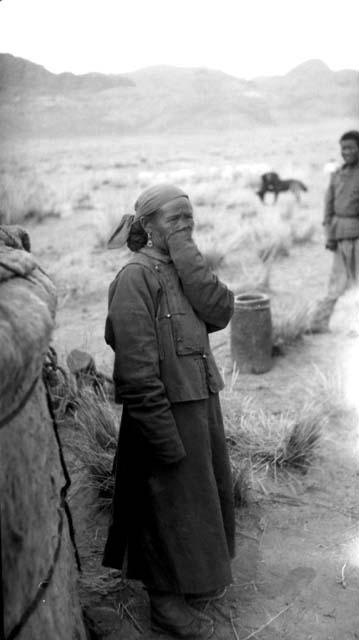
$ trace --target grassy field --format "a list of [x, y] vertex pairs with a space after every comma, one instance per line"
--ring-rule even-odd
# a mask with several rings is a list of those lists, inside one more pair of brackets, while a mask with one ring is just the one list
[[[260, 552], [268, 572], [263, 578], [275, 580], [272, 564], [274, 557], [283, 572], [292, 570], [312, 548], [299, 529], [308, 520], [319, 546], [322, 534], [317, 521], [315, 500], [294, 518], [290, 501], [274, 510], [281, 494], [295, 500], [304, 495], [311, 481], [328, 489], [333, 506], [354, 504], [353, 487], [344, 493], [341, 474], [354, 474], [351, 452], [356, 451], [358, 440], [357, 422], [346, 418], [356, 401], [357, 351], [356, 338], [359, 333], [358, 296], [351, 292], [338, 303], [328, 335], [305, 335], [312, 305], [325, 294], [332, 256], [323, 247], [322, 217], [323, 197], [329, 176], [322, 169], [331, 158], [338, 159], [338, 137], [355, 123], [340, 121], [215, 134], [184, 136], [5, 141], [2, 145], [0, 163], [0, 214], [2, 223], [21, 224], [30, 231], [33, 252], [54, 280], [58, 289], [58, 309], [54, 343], [63, 364], [72, 348], [85, 349], [94, 356], [99, 369], [110, 376], [113, 357], [103, 340], [108, 284], [128, 257], [127, 250], [106, 250], [106, 239], [123, 214], [132, 212], [133, 204], [143, 187], [162, 181], [174, 182], [189, 194], [195, 209], [196, 241], [219, 275], [235, 292], [258, 290], [270, 295], [275, 340], [281, 354], [273, 360], [272, 370], [260, 376], [238, 375], [229, 368], [229, 329], [211, 337], [212, 346], [227, 383], [222, 402], [239, 497], [248, 490], [252, 500], [262, 502], [262, 515], [245, 512], [240, 525], [257, 538], [253, 561], [257, 566]], [[293, 177], [302, 180], [308, 188], [299, 205], [291, 194], [282, 194], [274, 206], [269, 195], [264, 206], [255, 194], [261, 172], [274, 169], [284, 178]], [[274, 596], [260, 590], [253, 594], [251, 613], [246, 598], [230, 600], [244, 612], [248, 631], [237, 629], [237, 637], [244, 638], [251, 629], [262, 626], [264, 611], [271, 610]], [[303, 621], [303, 635], [296, 625], [303, 611], [295, 605], [288, 623], [289, 635], [262, 635], [264, 639], [287, 637], [299, 640], [310, 637], [311, 623]], [[287, 474], [288, 467], [295, 467], [306, 446], [313, 472], [310, 480], [299, 471]], [[96, 545], [87, 530], [82, 547], [87, 558], [90, 544], [98, 561], [105, 533], [96, 531]], [[338, 522], [329, 515], [321, 515], [328, 536], [335, 537], [349, 522]], [[312, 561], [326, 585], [329, 577], [322, 572], [334, 558], [318, 553]], [[355, 624], [345, 601], [341, 603], [342, 624]], [[355, 637], [348, 635], [334, 635], [326, 628], [316, 639]], [[239, 557], [246, 567], [245, 555], [251, 552], [241, 538]], [[225, 640], [233, 635], [221, 622], [217, 637]], [[320, 457], [312, 456], [312, 435], [321, 445]], [[287, 537], [282, 533], [282, 519], [293, 523]], [[268, 534], [268, 547], [263, 542], [264, 532], [256, 526], [265, 521]], [[255, 583], [255, 568], [247, 566], [248, 584]], [[118, 636], [128, 639], [138, 638], [133, 628]], [[308, 599], [306, 611], [312, 614], [314, 596]], [[240, 563], [233, 571], [238, 582], [242, 569]], [[322, 610], [335, 594], [328, 593]]]
[[[188, 136], [95, 139], [9, 141], [3, 144], [1, 155], [0, 214], [3, 223], [24, 223], [31, 231], [34, 251], [53, 277], [58, 287], [60, 311], [71, 308], [71, 317], [81, 317], [81, 309], [104, 300], [109, 280], [126, 258], [124, 252], [106, 252], [106, 240], [123, 213], [132, 211], [133, 204], [141, 190], [150, 184], [166, 180], [175, 183], [188, 192], [195, 207], [196, 239], [202, 251], [206, 253], [222, 278], [237, 292], [254, 288], [272, 290], [272, 312], [279, 317], [279, 330], [285, 323], [287, 334], [291, 333], [287, 317], [283, 318], [283, 309], [290, 315], [289, 323], [296, 325], [305, 305], [324, 288], [329, 266], [329, 256], [321, 251], [322, 235], [321, 223], [323, 194], [329, 177], [323, 173], [323, 165], [331, 158], [338, 158], [338, 137], [352, 122], [330, 122], [312, 127], [308, 125], [257, 129], [253, 131]], [[260, 174], [267, 169], [277, 171], [284, 177], [295, 177], [304, 181], [309, 189], [298, 206], [291, 194], [282, 194], [276, 206], [272, 206], [270, 193], [265, 207], [255, 194]], [[84, 337], [89, 329], [87, 321], [82, 323]]]
[[[33, 251], [56, 283], [59, 297], [55, 343], [63, 364], [72, 348], [90, 351], [102, 371], [111, 376], [112, 352], [104, 345], [103, 332], [108, 284], [128, 257], [128, 249], [108, 251], [106, 247], [107, 238], [123, 214], [133, 211], [133, 204], [142, 189], [157, 182], [167, 181], [177, 184], [188, 193], [194, 205], [196, 241], [219, 276], [237, 293], [256, 290], [270, 294], [275, 344], [283, 356], [296, 344], [296, 354], [302, 348], [303, 336], [310, 326], [310, 316], [314, 305], [325, 293], [330, 265], [331, 255], [323, 249], [322, 213], [324, 192], [329, 178], [322, 168], [330, 158], [339, 160], [338, 137], [353, 124], [349, 122], [325, 122], [315, 128], [307, 124], [290, 127], [260, 128], [255, 130], [191, 136], [71, 139], [9, 141], [3, 145], [1, 156], [0, 214], [4, 223], [24, 224], [31, 233]], [[269, 193], [266, 204], [261, 203], [256, 193], [261, 173], [274, 169], [283, 177], [294, 177], [303, 180], [308, 188], [299, 205], [291, 193], [281, 194], [275, 206]], [[223, 372], [231, 369], [227, 331], [212, 336], [212, 345]], [[280, 375], [290, 360], [274, 361], [274, 375]], [[243, 383], [242, 375], [235, 386], [240, 394]]]
[[[9, 141], [3, 144], [1, 155], [0, 213], [3, 223], [23, 224], [30, 231], [33, 251], [56, 283], [58, 292], [57, 327], [54, 338], [62, 363], [73, 348], [85, 349], [93, 355], [99, 368], [111, 376], [112, 352], [104, 345], [103, 332], [108, 284], [128, 257], [127, 249], [108, 251], [106, 245], [109, 235], [123, 214], [133, 211], [133, 204], [142, 189], [157, 182], [171, 181], [186, 190], [194, 204], [196, 241], [218, 275], [237, 293], [256, 290], [270, 295], [275, 344], [281, 357], [275, 360], [272, 375], [280, 378], [279, 386], [283, 385], [292, 353], [300, 354], [314, 305], [325, 293], [330, 265], [331, 255], [323, 249], [322, 213], [324, 192], [329, 178], [323, 169], [329, 159], [339, 159], [338, 138], [353, 122], [324, 122], [315, 127], [308, 125], [284, 126], [221, 134], [211, 133], [188, 136], [35, 140]], [[274, 169], [283, 177], [294, 177], [303, 180], [308, 188], [299, 205], [291, 193], [281, 194], [275, 206], [269, 193], [266, 204], [261, 203], [256, 193], [261, 173]], [[231, 370], [227, 330], [211, 337], [216, 357], [225, 375]], [[357, 330], [357, 317], [346, 312], [353, 307], [350, 302], [341, 304], [332, 321], [340, 326], [345, 322], [347, 331]], [[245, 377], [239, 376], [234, 389], [241, 395]], [[289, 402], [285, 397], [284, 410], [299, 400], [295, 397]]]

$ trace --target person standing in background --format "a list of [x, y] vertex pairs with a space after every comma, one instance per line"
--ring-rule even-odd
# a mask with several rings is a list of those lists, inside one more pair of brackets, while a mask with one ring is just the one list
[[326, 195], [323, 225], [325, 230], [326, 241], [325, 248], [333, 252], [333, 259], [327, 296], [318, 303], [312, 325], [312, 330], [316, 332], [324, 332], [328, 330], [330, 318], [339, 297], [351, 286], [359, 283], [359, 131], [351, 130], [343, 134], [340, 139], [341, 154], [344, 161], [343, 165], [332, 173]]

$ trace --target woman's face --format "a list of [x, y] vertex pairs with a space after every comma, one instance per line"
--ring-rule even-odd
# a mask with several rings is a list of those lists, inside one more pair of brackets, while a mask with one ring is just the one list
[[167, 243], [166, 239], [169, 233], [181, 229], [188, 228], [192, 232], [194, 227], [193, 212], [192, 205], [188, 199], [184, 196], [175, 199], [165, 204], [161, 208], [147, 223], [144, 218], [143, 225], [147, 233], [151, 230], [153, 246], [162, 251], [167, 251]]

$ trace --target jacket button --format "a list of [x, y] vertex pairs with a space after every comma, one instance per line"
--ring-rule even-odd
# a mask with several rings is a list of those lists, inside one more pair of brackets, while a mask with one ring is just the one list
[[202, 358], [205, 359], [207, 358], [206, 354], [202, 354]]
[[155, 270], [159, 271], [159, 266], [157, 265], [155, 265]]
[[171, 318], [171, 314], [169, 312], [167, 315], [166, 313], [166, 318]]

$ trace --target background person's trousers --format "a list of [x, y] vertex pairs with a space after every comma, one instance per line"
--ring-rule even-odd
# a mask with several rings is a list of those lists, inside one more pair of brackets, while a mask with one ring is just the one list
[[351, 239], [339, 240], [337, 248], [334, 253], [332, 267], [329, 282], [328, 293], [327, 297], [332, 300], [336, 300], [352, 285], [359, 282], [359, 238], [357, 239]]
[[334, 253], [331, 272], [329, 280], [328, 291], [326, 297], [319, 301], [316, 305], [310, 324], [310, 332], [322, 332], [328, 330], [330, 318], [332, 314], [337, 300], [347, 289], [355, 284], [359, 284], [359, 238], [357, 239], [351, 239], [339, 240], [337, 248]]

